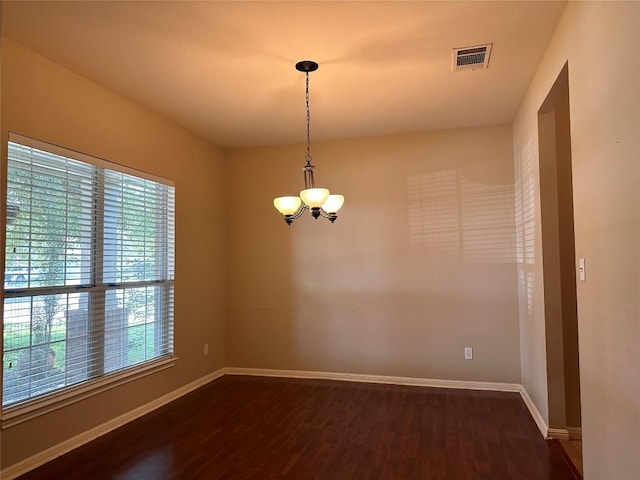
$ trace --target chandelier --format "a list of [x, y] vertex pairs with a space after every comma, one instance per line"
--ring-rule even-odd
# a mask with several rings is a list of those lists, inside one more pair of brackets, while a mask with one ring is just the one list
[[306, 209], [310, 210], [311, 216], [316, 219], [321, 216], [328, 219], [333, 223], [337, 218], [337, 213], [344, 203], [343, 195], [330, 194], [329, 190], [325, 188], [315, 188], [314, 169], [310, 152], [310, 120], [309, 97], [309, 73], [318, 70], [318, 63], [311, 61], [305, 60], [297, 63], [295, 67], [299, 71], [305, 73], [306, 85], [305, 95], [306, 111], [306, 147], [305, 164], [303, 168], [304, 178], [304, 187], [299, 196], [286, 196], [274, 198], [274, 206], [284, 217], [285, 222], [289, 225], [303, 214]]

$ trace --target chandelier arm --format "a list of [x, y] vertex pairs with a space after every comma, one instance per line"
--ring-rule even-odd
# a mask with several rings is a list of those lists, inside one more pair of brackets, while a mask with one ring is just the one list
[[326, 212], [323, 208], [320, 208], [319, 211], [321, 217], [329, 219], [332, 224], [337, 218], [337, 213], [330, 213]]
[[300, 217], [308, 208], [308, 206], [302, 202], [301, 201], [301, 205], [299, 208], [297, 212], [292, 215], [292, 219], [296, 219]]
[[308, 207], [303, 203], [302, 203], [300, 207], [298, 209], [294, 214], [285, 214], [284, 217], [284, 221], [288, 224], [290, 227], [294, 220], [300, 217]]
[[322, 216], [324, 218], [328, 218], [330, 217], [329, 213], [328, 213], [322, 208], [320, 208], [320, 216]]

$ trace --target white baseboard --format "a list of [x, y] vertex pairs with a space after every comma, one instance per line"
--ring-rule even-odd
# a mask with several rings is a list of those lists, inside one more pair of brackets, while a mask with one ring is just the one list
[[354, 382], [388, 384], [411, 386], [433, 387], [440, 388], [463, 389], [511, 392], [520, 392], [522, 385], [509, 383], [483, 382], [451, 380], [431, 379], [418, 378], [345, 373], [265, 369], [226, 367], [225, 373], [231, 375], [240, 375], [273, 377], [296, 378], [333, 380]]
[[548, 432], [547, 439], [564, 440], [568, 440], [570, 439], [570, 435], [567, 429], [565, 428], [553, 428], [549, 427]]
[[519, 392], [529, 411], [540, 431], [542, 435], [545, 439], [549, 437], [549, 428], [546, 423], [544, 419], [538, 410], [533, 401], [524, 387], [525, 386], [520, 386]]
[[580, 440], [582, 437], [581, 431], [581, 427], [550, 428], [550, 427], [548, 431], [548, 438], [560, 440]]
[[124, 425], [171, 402], [224, 375], [226, 370], [222, 368], [152, 401], [133, 410], [62, 442], [0, 471], [0, 477], [4, 480], [12, 480], [58, 457]]

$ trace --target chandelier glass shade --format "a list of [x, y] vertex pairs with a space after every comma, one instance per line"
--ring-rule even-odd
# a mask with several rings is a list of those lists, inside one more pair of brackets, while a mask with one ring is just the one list
[[321, 216], [328, 219], [333, 223], [337, 218], [337, 214], [344, 202], [344, 196], [333, 194], [326, 188], [319, 188], [315, 186], [314, 169], [310, 152], [310, 120], [309, 97], [309, 73], [318, 69], [318, 63], [304, 59], [296, 64], [296, 70], [305, 73], [306, 134], [306, 147], [305, 164], [303, 168], [304, 178], [304, 188], [298, 196], [282, 196], [274, 199], [274, 206], [284, 217], [285, 222], [290, 225], [295, 219], [300, 217], [307, 209], [315, 219]]

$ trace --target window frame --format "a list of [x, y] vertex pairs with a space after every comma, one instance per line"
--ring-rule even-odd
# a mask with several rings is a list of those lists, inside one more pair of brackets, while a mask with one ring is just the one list
[[[5, 406], [0, 405], [0, 427], [3, 429], [58, 409], [151, 374], [173, 367], [178, 359], [174, 352], [173, 333], [175, 323], [174, 310], [175, 300], [173, 294], [168, 307], [171, 311], [166, 319], [161, 314], [162, 324], [157, 328], [169, 328], [167, 353], [161, 353], [155, 357], [105, 374], [103, 364], [101, 373], [96, 376], [90, 374], [86, 380], [59, 388], [30, 399], [28, 398], [13, 405]], [[175, 188], [174, 182], [154, 175], [101, 159], [79, 152], [11, 132], [8, 141], [89, 164], [98, 168], [121, 173]], [[80, 285], [81, 291], [93, 295], [104, 296], [109, 289], [119, 289], [123, 291], [130, 288], [161, 286], [162, 295], [170, 295], [174, 290], [175, 238], [175, 208], [173, 214], [167, 217], [166, 228], [170, 228], [173, 235], [172, 256], [169, 261], [168, 271], [163, 280], [143, 280], [132, 282], [107, 283], [104, 279], [98, 282], [97, 277], [102, 274], [102, 267], [92, 268], [92, 285]], [[79, 291], [78, 285], [58, 285], [13, 289], [12, 298], [23, 296], [32, 298], [36, 295], [75, 293]], [[3, 321], [0, 331], [0, 350], [4, 359], [4, 319], [5, 291], [10, 290], [3, 285], [0, 305], [0, 314]], [[8, 173], [5, 169], [3, 208], [6, 215], [8, 199]], [[92, 249], [104, 241], [100, 236], [104, 234], [104, 230], [95, 232], [91, 237]], [[3, 243], [2, 266], [5, 271], [7, 225], [3, 230]], [[103, 204], [98, 223], [104, 223], [105, 212]], [[0, 382], [4, 382], [4, 361], [0, 371]], [[161, 258], [160, 262], [167, 262], [163, 254], [155, 258]], [[103, 256], [95, 266], [105, 261]], [[102, 202], [104, 202], [104, 192], [102, 192]]]

